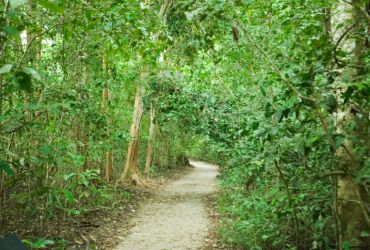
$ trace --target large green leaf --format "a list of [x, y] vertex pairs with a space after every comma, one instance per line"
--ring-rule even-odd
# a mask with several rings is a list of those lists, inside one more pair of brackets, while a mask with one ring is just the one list
[[64, 196], [66, 200], [67, 201], [69, 202], [73, 202], [75, 198], [73, 194], [73, 193], [66, 189], [64, 189], [63, 192]]
[[10, 5], [13, 9], [18, 7], [22, 5], [27, 3], [29, 1], [27, 0], [11, 0], [9, 1]]
[[7, 64], [3, 65], [0, 69], [0, 75], [2, 74], [9, 73], [11, 70], [13, 66], [12, 64]]
[[17, 35], [19, 33], [16, 27], [12, 26], [3, 26], [0, 28], [8, 34], [11, 35]]
[[52, 245], [56, 243], [52, 240], [50, 240], [41, 238], [34, 242], [33, 242], [29, 240], [22, 240], [23, 243], [29, 246], [34, 249], [42, 249], [46, 248], [50, 245]]
[[5, 172], [6, 173], [10, 176], [14, 176], [14, 172], [8, 163], [4, 161], [0, 161], [0, 170]]
[[46, 156], [50, 154], [51, 150], [50, 146], [46, 145], [42, 145], [40, 148], [40, 152], [44, 155]]
[[41, 77], [38, 72], [38, 71], [32, 68], [28, 67], [24, 67], [23, 70], [26, 73], [36, 80], [39, 81], [41, 81]]
[[56, 3], [52, 1], [42, 0], [38, 0], [38, 2], [41, 6], [50, 11], [58, 13], [63, 13], [64, 11], [64, 6], [56, 4]]

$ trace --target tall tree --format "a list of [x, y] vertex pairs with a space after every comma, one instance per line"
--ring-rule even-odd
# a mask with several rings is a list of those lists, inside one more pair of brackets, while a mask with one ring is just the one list
[[150, 105], [150, 122], [149, 129], [148, 142], [146, 156], [145, 168], [145, 172], [146, 176], [149, 176], [150, 172], [150, 168], [152, 163], [153, 157], [153, 150], [155, 139], [155, 128], [156, 130], [155, 121], [155, 107], [153, 101], [152, 101]]
[[[370, 245], [370, 237], [366, 232], [370, 232], [370, 214], [368, 208], [370, 204], [370, 197], [365, 183], [361, 181], [356, 181], [354, 177], [364, 167], [362, 157], [355, 152], [361, 147], [361, 143], [354, 143], [355, 141], [360, 142], [358, 139], [354, 140], [353, 138], [360, 138], [365, 135], [367, 115], [363, 114], [358, 115], [358, 108], [355, 103], [344, 103], [344, 99], [340, 98], [343, 107], [337, 114], [337, 132], [346, 136], [345, 141], [338, 148], [336, 152], [339, 163], [339, 168], [344, 174], [337, 177], [338, 185], [338, 210], [340, 222], [340, 243], [339, 248], [342, 249], [347, 244], [356, 249], [367, 249]], [[354, 0], [348, 3], [343, 3], [338, 5], [336, 10], [342, 18], [342, 20], [348, 20], [350, 24], [347, 30], [343, 28], [339, 29], [342, 33], [341, 38], [346, 40], [344, 48], [351, 56], [351, 63], [353, 66], [346, 71], [352, 75], [352, 82], [358, 82], [364, 80], [367, 69], [364, 60], [366, 53], [366, 47], [367, 39], [366, 35], [369, 24], [366, 14], [369, 11], [368, 4], [363, 1]], [[352, 131], [348, 129], [348, 125], [352, 123], [357, 125]], [[336, 89], [339, 94], [349, 90], [348, 89]]]
[[[121, 181], [124, 182], [132, 181], [136, 185], [142, 186], [146, 186], [145, 182], [142, 179], [138, 167], [138, 158], [140, 130], [141, 125], [142, 117], [144, 113], [143, 100], [144, 90], [143, 86], [139, 85], [136, 91], [132, 123], [130, 131], [131, 140], [128, 147], [126, 158], [126, 162], [124, 166], [124, 170], [121, 176]], [[144, 76], [140, 80], [145, 81]], [[145, 74], [144, 72], [142, 76]]]

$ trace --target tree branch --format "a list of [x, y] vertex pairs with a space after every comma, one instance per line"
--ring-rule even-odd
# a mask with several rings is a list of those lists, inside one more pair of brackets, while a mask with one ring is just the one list
[[339, 61], [336, 54], [339, 46], [343, 39], [347, 36], [349, 32], [355, 28], [359, 23], [360, 22], [357, 22], [347, 27], [346, 29], [341, 35], [338, 39], [335, 44], [334, 51], [334, 59], [336, 64], [341, 67], [342, 66], [343, 66]]
[[8, 134], [13, 133], [23, 128], [29, 124], [34, 121], [38, 118], [44, 113], [47, 111], [45, 110], [41, 111], [40, 111], [36, 114], [35, 115], [31, 120], [27, 121], [24, 123], [10, 130], [2, 132], [5, 134]]
[[320, 175], [320, 177], [332, 176], [341, 175], [346, 175], [348, 174], [344, 171], [336, 170], [338, 171], [333, 171], [327, 172], [323, 174]]

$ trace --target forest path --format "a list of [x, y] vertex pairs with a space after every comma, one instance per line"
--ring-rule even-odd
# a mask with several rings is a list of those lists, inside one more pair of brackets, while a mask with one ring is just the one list
[[137, 217], [133, 219], [134, 226], [129, 233], [117, 247], [116, 250], [174, 250], [197, 249], [201, 248], [208, 233], [212, 226], [212, 224], [208, 217], [205, 205], [202, 200], [204, 196], [215, 191], [216, 177], [218, 173], [218, 167], [204, 162], [194, 161], [189, 162], [195, 167], [191, 172], [177, 180], [172, 182], [160, 189], [153, 199], [142, 206], [138, 212]]

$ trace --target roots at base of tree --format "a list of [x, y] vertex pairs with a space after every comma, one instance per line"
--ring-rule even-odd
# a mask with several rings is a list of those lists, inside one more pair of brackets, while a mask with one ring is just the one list
[[127, 175], [121, 179], [121, 182], [124, 184], [129, 184], [134, 185], [140, 187], [142, 187], [146, 188], [151, 186], [150, 185], [147, 181], [140, 177], [140, 175], [136, 173], [133, 174], [128, 176]]

